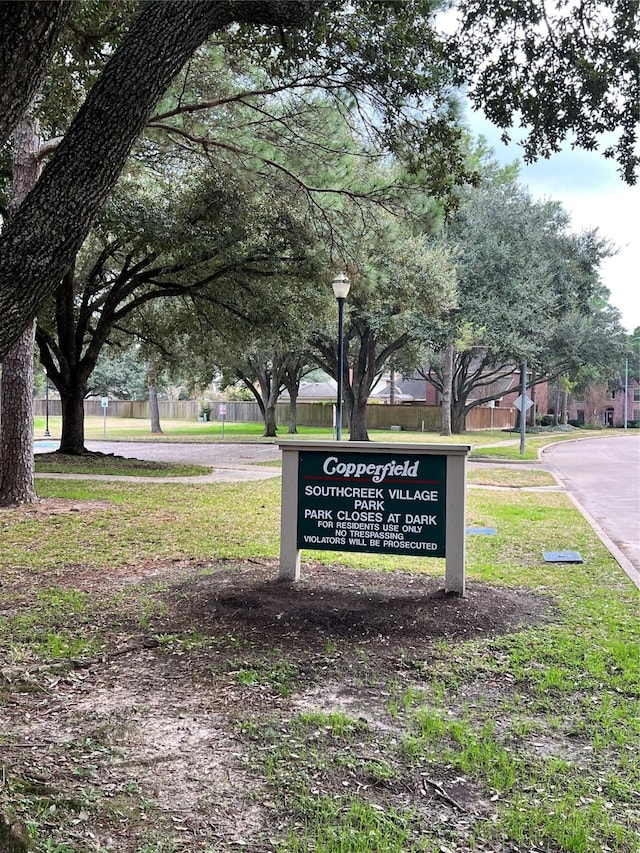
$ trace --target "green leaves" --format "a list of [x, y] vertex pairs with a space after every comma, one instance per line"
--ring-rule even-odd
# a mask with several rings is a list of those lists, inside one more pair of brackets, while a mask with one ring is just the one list
[[463, 0], [458, 5], [460, 25], [448, 42], [451, 66], [460, 85], [468, 85], [472, 103], [508, 134], [512, 127], [519, 125], [529, 130], [524, 143], [525, 161], [555, 153], [567, 139], [588, 150], [604, 145], [604, 156], [617, 159], [623, 179], [630, 184], [635, 184], [640, 160], [636, 148], [640, 107], [640, 85], [638, 39], [638, 3], [613, 0], [589, 0], [576, 4], [558, 2], [551, 4], [537, 0], [527, 3], [505, 3], [500, 0]]

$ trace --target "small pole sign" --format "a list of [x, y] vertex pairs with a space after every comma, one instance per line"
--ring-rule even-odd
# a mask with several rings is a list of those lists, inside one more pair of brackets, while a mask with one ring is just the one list
[[300, 570], [300, 549], [364, 552], [429, 557], [444, 557], [446, 561], [446, 589], [464, 594], [466, 459], [470, 447], [466, 445], [412, 445], [328, 442], [288, 442], [280, 444], [283, 454], [281, 547], [281, 576], [297, 581]]
[[514, 407], [521, 411], [524, 409], [525, 412], [529, 410], [533, 404], [533, 400], [527, 396], [525, 397], [519, 395], [513, 402]]
[[219, 415], [221, 419], [222, 425], [222, 438], [224, 438], [225, 416], [226, 418], [227, 410], [226, 404], [222, 403], [219, 406]]
[[106, 424], [107, 410], [109, 406], [109, 397], [101, 397], [101, 404], [103, 411], [103, 437], [106, 437]]

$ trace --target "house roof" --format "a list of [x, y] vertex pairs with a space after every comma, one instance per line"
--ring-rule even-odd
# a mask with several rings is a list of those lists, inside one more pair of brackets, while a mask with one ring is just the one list
[[[298, 400], [303, 401], [314, 401], [335, 400], [337, 391], [337, 383], [331, 379], [326, 380], [328, 381], [321, 382], [305, 383], [300, 386], [298, 396]], [[280, 399], [285, 400], [289, 400], [289, 392], [285, 390], [280, 394]]]
[[468, 396], [468, 401], [473, 401], [480, 398], [490, 397], [494, 397], [498, 398], [504, 396], [511, 390], [517, 389], [519, 381], [519, 375], [514, 372], [506, 376], [503, 376], [487, 384], [472, 389]]
[[[396, 402], [412, 402], [415, 398], [410, 394], [400, 388], [399, 384], [394, 383], [394, 397]], [[391, 386], [389, 382], [383, 388], [370, 395], [372, 399], [376, 399], [389, 400], [391, 396]]]

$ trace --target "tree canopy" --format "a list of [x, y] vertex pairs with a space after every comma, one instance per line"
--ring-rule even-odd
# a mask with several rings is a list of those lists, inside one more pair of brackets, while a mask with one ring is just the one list
[[536, 201], [512, 178], [488, 173], [484, 185], [464, 191], [459, 208], [448, 229], [448, 236], [457, 246], [458, 306], [441, 327], [429, 350], [425, 375], [444, 394], [445, 389], [444, 357], [447, 345], [454, 345], [452, 412], [453, 430], [463, 430], [465, 414], [473, 407], [502, 397], [518, 364], [525, 358], [536, 372], [537, 382], [575, 371], [585, 363], [609, 363], [609, 356], [618, 353], [622, 332], [617, 311], [611, 309], [599, 279], [599, 263], [612, 252], [610, 245], [594, 231], [571, 234], [569, 217], [557, 202]]
[[[209, 2], [193, 3], [188, 0], [143, 0], [128, 32], [98, 78], [37, 184], [0, 236], [0, 359], [10, 350], [25, 326], [71, 265], [95, 217], [122, 170], [132, 146], [146, 123], [150, 112], [186, 60], [211, 32], [237, 22], [277, 26], [302, 25], [317, 7], [311, 0], [275, 0], [263, 3], [239, 2]], [[15, 58], [16, 64], [27, 60], [28, 46]]]
[[[578, 144], [593, 148], [600, 132], [620, 132], [619, 140], [605, 153], [617, 155], [626, 180], [633, 180], [637, 159], [633, 149], [638, 112], [637, 3], [591, 0], [576, 7], [561, 5], [552, 21], [540, 2], [507, 6], [484, 0], [465, 0], [460, 7], [462, 29], [451, 39], [439, 35], [434, 27], [435, 4], [430, 0], [334, 2], [318, 0], [270, 0], [266, 2], [227, 2], [208, 0], [142, 0], [129, 26], [127, 4], [120, 23], [127, 30], [97, 78], [42, 177], [0, 239], [0, 359], [8, 352], [19, 334], [66, 272], [156, 103], [185, 62], [213, 31], [230, 50], [249, 58], [264, 71], [265, 83], [276, 88], [284, 78], [303, 88], [322, 86], [357, 113], [360, 125], [416, 170], [426, 168], [423, 177], [432, 191], [447, 194], [467, 170], [458, 143], [452, 75], [462, 84], [470, 83], [472, 95], [503, 128], [519, 114], [532, 129], [526, 151], [528, 157], [553, 151], [571, 130]], [[73, 3], [2, 3], [0, 89], [12, 109], [4, 114], [3, 136], [11, 131], [46, 70], [56, 38]], [[28, 6], [38, 22], [37, 28], [21, 13]]]
[[556, 153], [565, 141], [591, 151], [603, 145], [604, 156], [617, 159], [622, 179], [631, 185], [636, 182], [640, 155], [637, 148], [640, 108], [639, 6], [637, 0], [583, 0], [579, 3], [567, 3], [562, 0], [530, 0], [508, 3], [503, 0], [458, 0], [456, 9], [459, 25], [448, 41], [448, 55], [459, 84], [467, 87], [472, 103], [503, 131], [507, 140], [513, 127], [525, 127], [524, 158], [529, 161]]

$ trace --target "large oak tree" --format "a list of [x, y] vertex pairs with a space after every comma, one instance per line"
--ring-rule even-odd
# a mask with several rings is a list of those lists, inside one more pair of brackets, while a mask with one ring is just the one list
[[[99, 77], [37, 185], [0, 236], [0, 358], [4, 358], [44, 300], [58, 284], [73, 261], [99, 209], [118, 178], [133, 145], [145, 125], [154, 106], [187, 59], [210, 34], [235, 22], [282, 27], [302, 25], [319, 5], [311, 0], [272, 0], [268, 2], [191, 2], [187, 0], [143, 0], [132, 27]], [[8, 16], [5, 35], [25, 30]], [[30, 49], [27, 41], [23, 52], [13, 58], [18, 65], [28, 60]], [[20, 117], [8, 121], [7, 133]], [[21, 89], [17, 81], [12, 88], [16, 93]]]
[[[408, 357], [407, 350], [412, 349], [414, 357], [422, 344], [431, 337], [441, 314], [456, 305], [454, 260], [447, 246], [423, 234], [413, 234], [405, 222], [381, 218], [377, 229], [371, 229], [369, 236], [361, 235], [358, 250], [358, 264], [354, 269], [353, 284], [345, 305], [343, 379], [344, 399], [351, 441], [368, 440], [366, 417], [367, 403], [375, 384], [400, 356]], [[326, 323], [311, 334], [310, 341], [317, 364], [337, 381], [339, 369], [336, 328]]]
[[286, 290], [276, 276], [291, 270], [306, 269], [303, 261], [307, 248], [302, 227], [294, 219], [283, 188], [261, 193], [241, 182], [235, 174], [210, 167], [206, 173], [183, 174], [182, 184], [166, 179], [136, 191], [126, 179], [109, 198], [76, 262], [56, 289], [54, 298], [40, 314], [36, 338], [42, 362], [60, 395], [62, 407], [61, 453], [78, 454], [84, 453], [84, 400], [91, 388], [90, 377], [105, 346], [123, 336], [147, 342], [171, 362], [173, 342], [180, 346], [190, 330], [201, 349], [204, 337], [199, 322], [205, 314], [210, 322], [204, 338], [207, 351], [217, 326], [228, 330], [231, 339], [239, 339], [234, 326], [267, 310], [267, 290], [273, 291], [271, 298], [276, 306]]
[[467, 413], [475, 407], [503, 397], [511, 383], [514, 369], [524, 358], [535, 371], [535, 382], [551, 378], [597, 357], [595, 343], [606, 342], [613, 348], [620, 330], [612, 319], [603, 315], [594, 296], [600, 289], [597, 267], [612, 250], [596, 232], [569, 233], [569, 218], [557, 202], [535, 202], [522, 186], [502, 175], [487, 176], [485, 186], [463, 192], [460, 206], [448, 230], [449, 239], [457, 243], [458, 292], [459, 306], [442, 329], [442, 338], [429, 355], [428, 369], [422, 373], [442, 394], [446, 391], [444, 359], [447, 344], [455, 344], [452, 384], [451, 415], [453, 432], [462, 432]]

